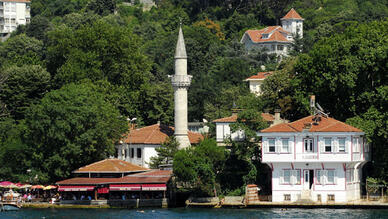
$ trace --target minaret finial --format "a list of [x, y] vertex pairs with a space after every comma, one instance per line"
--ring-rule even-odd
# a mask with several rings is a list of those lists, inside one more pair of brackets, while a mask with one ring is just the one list
[[187, 58], [186, 50], [185, 48], [185, 44], [184, 40], [183, 33], [181, 26], [181, 22], [179, 28], [179, 33], [177, 43], [175, 55], [175, 58]]

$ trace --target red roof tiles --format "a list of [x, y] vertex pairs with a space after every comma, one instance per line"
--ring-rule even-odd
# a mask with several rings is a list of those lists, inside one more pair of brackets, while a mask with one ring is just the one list
[[320, 121], [316, 124], [313, 120], [314, 116], [309, 116], [298, 120], [291, 123], [286, 123], [275, 125], [266, 129], [261, 130], [262, 133], [285, 132], [302, 132], [305, 126], [311, 124], [311, 127], [307, 130], [310, 132], [363, 132], [359, 129], [332, 118], [328, 117], [327, 118], [322, 116]]
[[74, 173], [80, 173], [99, 172], [120, 173], [129, 172], [133, 172], [144, 171], [149, 170], [149, 169], [141, 167], [125, 161], [117, 159], [104, 159], [106, 160], [99, 161], [80, 168], [79, 169], [74, 171]]
[[262, 80], [273, 74], [273, 72], [258, 72], [257, 74], [250, 77], [245, 80]]
[[[174, 133], [174, 128], [169, 126], [157, 124], [149, 126], [147, 126], [142, 128], [136, 129], [131, 130], [124, 138], [123, 140], [125, 143], [136, 144], [155, 144], [159, 145], [163, 143], [166, 139], [168, 136], [172, 136]], [[188, 131], [188, 135], [190, 142], [190, 143], [195, 144], [199, 143], [203, 138], [201, 134]]]
[[[275, 41], [280, 42], [287, 42], [291, 41], [289, 40], [284, 36], [289, 34], [290, 33], [286, 31], [280, 26], [270, 26], [263, 29], [257, 30], [247, 30], [245, 33], [249, 36], [252, 41], [253, 42], [257, 43], [266, 42], [271, 42]], [[263, 35], [264, 34], [268, 34], [269, 36], [268, 38], [264, 38]]]
[[299, 19], [303, 20], [303, 18], [298, 14], [294, 8], [293, 8], [282, 18], [280, 19]]
[[[214, 120], [212, 121], [216, 123], [218, 122], [220, 123], [223, 122], [227, 122], [231, 123], [232, 122], [236, 122], [238, 117], [237, 115], [233, 115], [231, 116], [222, 118]], [[267, 121], [274, 121], [274, 116], [268, 113], [262, 113], [261, 115], [264, 120]]]
[[63, 180], [56, 183], [58, 185], [89, 185], [110, 184], [122, 184], [127, 183], [127, 184], [150, 183], [167, 183], [170, 179], [172, 174], [172, 170], [153, 170], [145, 172], [129, 175], [119, 178], [92, 178], [80, 177]]

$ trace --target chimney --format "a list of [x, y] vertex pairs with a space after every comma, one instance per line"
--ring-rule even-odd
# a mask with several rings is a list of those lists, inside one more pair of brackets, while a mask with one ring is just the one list
[[274, 118], [275, 116], [274, 121], [274, 125], [282, 123], [282, 121], [280, 115], [281, 110], [279, 109], [275, 109]]
[[312, 114], [315, 114], [315, 95], [311, 95], [310, 98], [310, 107]]
[[263, 65], [260, 66], [260, 67], [262, 71], [265, 71], [266, 69], [267, 68]]

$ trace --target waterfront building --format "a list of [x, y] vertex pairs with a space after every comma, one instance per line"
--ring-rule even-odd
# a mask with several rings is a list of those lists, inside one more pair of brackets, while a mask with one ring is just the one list
[[[116, 145], [117, 153], [117, 158], [144, 167], [149, 168], [150, 157], [157, 156], [156, 148], [161, 147], [161, 144], [166, 141], [168, 137], [174, 135], [174, 128], [163, 124], [158, 123], [156, 124], [136, 129], [131, 129], [129, 133], [120, 141], [120, 144]], [[188, 131], [188, 138], [191, 144], [198, 144], [204, 137], [199, 133]]]
[[[218, 145], [223, 146], [224, 146], [225, 139], [226, 140], [230, 138], [233, 141], [241, 141], [245, 139], [245, 134], [243, 130], [239, 130], [234, 132], [231, 131], [230, 125], [237, 122], [238, 116], [237, 110], [233, 110], [232, 115], [232, 116], [222, 118], [214, 120], [212, 121], [215, 123], [216, 127], [216, 140]], [[287, 120], [281, 119], [279, 110], [275, 110], [275, 115], [274, 115], [267, 113], [262, 113], [261, 115], [264, 120], [270, 125], [277, 124], [285, 122], [287, 122]]]
[[247, 30], [242, 37], [240, 41], [245, 47], [248, 51], [254, 49], [265, 49], [266, 52], [270, 54], [275, 54], [278, 56], [287, 56], [291, 50], [293, 42], [296, 37], [303, 38], [303, 23], [304, 19], [292, 8], [281, 20], [282, 26], [271, 26], [258, 30]]
[[24, 25], [30, 23], [31, 16], [30, 13], [30, 0], [0, 0], [0, 39], [3, 40], [7, 38], [10, 34], [11, 32], [15, 31], [18, 25]]
[[370, 160], [370, 150], [365, 138], [365, 133], [359, 129], [329, 117], [320, 111], [316, 112], [315, 114], [290, 123], [279, 124], [257, 132], [257, 135], [262, 136], [262, 162], [267, 164], [272, 171], [272, 201], [275, 202], [308, 200], [318, 202], [337, 202], [341, 203], [360, 199], [362, 181], [362, 168], [366, 162]]
[[150, 206], [158, 206], [167, 205], [167, 199], [172, 196], [170, 192], [172, 170], [152, 170], [138, 166], [128, 162], [116, 159], [106, 159], [101, 161], [85, 166], [73, 171], [75, 177], [57, 182], [58, 190], [63, 198], [60, 204], [108, 204], [113, 205], [117, 204], [121, 206], [125, 205], [135, 207], [140, 204], [145, 207]]
[[271, 71], [269, 72], [258, 72], [257, 74], [250, 77], [244, 80], [249, 82], [249, 86], [250, 92], [258, 96], [260, 96], [262, 93], [262, 89], [261, 87], [263, 83], [266, 78], [273, 74], [273, 72]]

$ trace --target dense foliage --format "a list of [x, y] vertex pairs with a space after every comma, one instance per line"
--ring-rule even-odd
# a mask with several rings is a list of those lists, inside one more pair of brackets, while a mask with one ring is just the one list
[[[158, 6], [143, 12], [141, 4], [129, 5], [120, 0], [35, 0], [31, 3], [32, 15], [31, 23], [26, 26], [19, 26], [9, 39], [0, 45], [0, 164], [0, 178], [24, 181], [46, 182], [69, 176], [74, 169], [112, 154], [114, 142], [126, 131], [125, 118], [137, 117], [138, 126], [154, 124], [158, 121], [171, 125], [173, 120], [173, 91], [167, 76], [174, 73], [174, 54], [178, 27], [181, 19], [188, 55], [188, 70], [193, 79], [189, 92], [189, 121], [211, 120], [230, 115], [232, 107], [244, 109], [239, 116], [245, 119], [238, 122], [234, 128], [245, 130], [250, 137], [244, 142], [231, 142], [233, 148], [229, 152], [216, 149], [212, 140], [206, 140], [199, 147], [177, 152], [175, 156], [180, 179], [208, 194], [220, 189], [228, 192], [240, 190], [245, 183], [255, 182], [265, 186], [265, 182], [260, 181], [265, 170], [256, 156], [260, 150], [252, 132], [265, 127], [259, 112], [281, 108], [283, 116], [292, 121], [308, 114], [308, 95], [315, 94], [320, 105], [334, 117], [363, 129], [373, 146], [374, 159], [373, 168], [369, 175], [388, 181], [386, 138], [388, 138], [387, 89], [387, 22], [388, 8], [386, 0], [260, 0], [193, 1], [164, 0], [156, 1]], [[282, 16], [293, 6], [304, 19], [304, 38], [297, 41], [292, 56], [279, 63], [277, 58], [261, 51], [247, 52], [239, 42], [245, 30], [279, 24]], [[260, 71], [263, 64], [267, 70], [277, 70], [265, 83], [263, 97], [257, 97], [250, 94], [244, 79]], [[174, 155], [172, 151], [160, 152], [166, 158]]]

